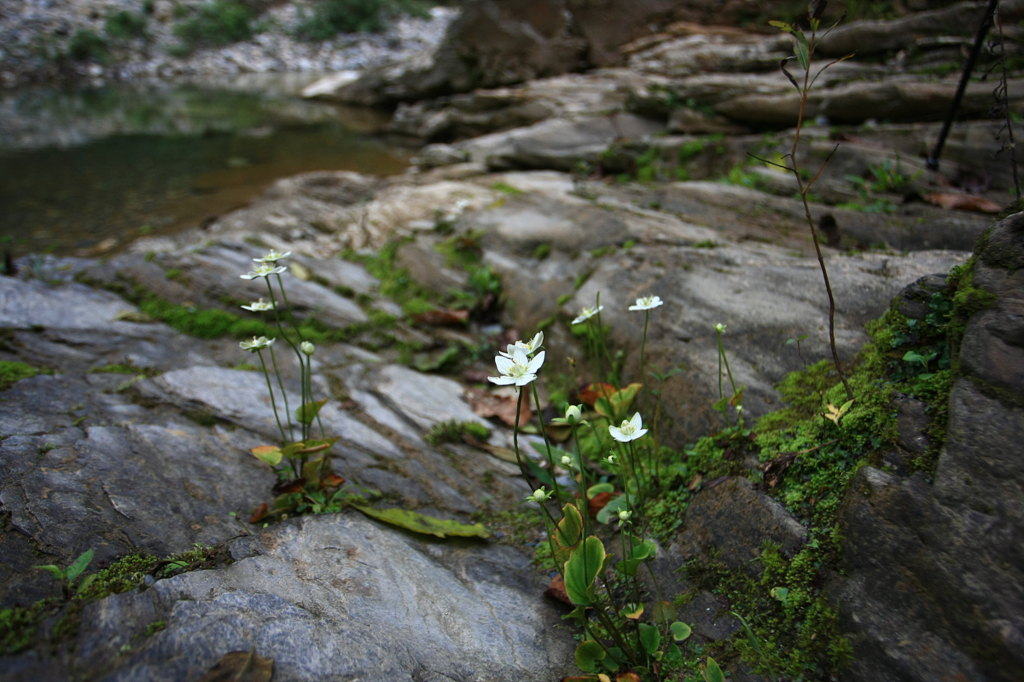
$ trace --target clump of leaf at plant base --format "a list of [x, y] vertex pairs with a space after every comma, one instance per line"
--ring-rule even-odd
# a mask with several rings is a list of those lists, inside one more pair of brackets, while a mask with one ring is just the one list
[[[294, 515], [336, 512], [351, 506], [376, 519], [417, 532], [442, 537], [449, 535], [487, 537], [487, 531], [479, 524], [468, 525], [453, 521], [443, 521], [408, 510], [375, 508], [330, 468], [330, 449], [340, 438], [326, 435], [320, 412], [329, 399], [316, 400], [313, 394], [312, 357], [316, 351], [314, 344], [303, 336], [305, 328], [297, 322], [291, 309], [281, 275], [287, 271], [287, 266], [279, 264], [291, 255], [272, 250], [261, 258], [254, 258], [254, 266], [241, 279], [265, 283], [268, 300], [262, 299], [241, 307], [262, 316], [272, 314], [272, 322], [278, 332], [276, 338], [258, 337], [240, 343], [241, 349], [257, 355], [266, 384], [276, 425], [281, 437], [281, 444], [260, 446], [251, 449], [252, 454], [273, 468], [279, 478], [273, 502], [260, 504], [250, 518], [250, 523], [268, 522]], [[294, 355], [300, 371], [300, 400], [293, 412], [274, 348], [276, 342], [283, 339]], [[319, 438], [314, 433], [314, 420], [319, 430]]]

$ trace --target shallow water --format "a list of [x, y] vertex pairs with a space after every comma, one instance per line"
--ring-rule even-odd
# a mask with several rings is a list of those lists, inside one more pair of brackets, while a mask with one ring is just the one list
[[403, 172], [409, 152], [389, 146], [368, 132], [378, 124], [373, 115], [285, 97], [187, 87], [138, 89], [122, 88], [70, 93], [42, 90], [11, 94], [0, 102], [0, 240], [17, 255], [33, 252], [80, 253], [117, 248], [144, 234], [159, 234], [192, 227], [248, 203], [276, 178], [314, 170], [351, 170], [383, 176]]

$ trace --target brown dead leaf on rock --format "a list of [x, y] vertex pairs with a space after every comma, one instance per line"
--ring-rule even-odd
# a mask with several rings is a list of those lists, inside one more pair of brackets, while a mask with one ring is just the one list
[[[481, 389], [467, 388], [464, 395], [476, 415], [485, 418], [496, 417], [509, 426], [515, 426], [518, 396], [511, 389], [499, 389], [493, 392], [488, 392]], [[520, 414], [520, 426], [526, 425], [533, 416], [529, 406], [529, 394], [524, 394]]]
[[598, 513], [609, 503], [613, 496], [611, 493], [606, 492], [602, 492], [593, 496], [588, 502], [588, 513], [591, 518], [596, 518]]
[[543, 595], [563, 602], [567, 604], [573, 605], [571, 600], [568, 596], [562, 576], [559, 574], [554, 577], [545, 591]]
[[466, 309], [460, 310], [437, 309], [427, 311], [413, 316], [414, 323], [430, 326], [440, 326], [463, 325], [469, 318], [470, 311]]
[[198, 682], [270, 682], [273, 674], [274, 659], [257, 656], [254, 648], [248, 652], [232, 652], [224, 655]]
[[931, 204], [939, 206], [945, 209], [954, 209], [985, 213], [999, 213], [1003, 207], [990, 200], [978, 196], [961, 194], [943, 193], [932, 193], [924, 196], [924, 200]]

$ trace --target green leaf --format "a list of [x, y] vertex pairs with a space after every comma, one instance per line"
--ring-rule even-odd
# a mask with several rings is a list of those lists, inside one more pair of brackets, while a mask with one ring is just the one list
[[326, 403], [328, 399], [305, 403], [295, 409], [295, 417], [298, 422], [306, 425], [311, 424], [320, 410]]
[[794, 28], [789, 24], [781, 21], [773, 20], [768, 22], [772, 26], [778, 28], [783, 31], [791, 34], [795, 33]]
[[592, 672], [596, 669], [597, 663], [606, 657], [606, 653], [599, 643], [593, 640], [589, 640], [581, 643], [577, 648], [575, 652], [575, 660], [578, 667], [585, 672]]
[[[796, 53], [800, 64], [805, 71], [809, 69], [809, 54], [805, 38], [802, 42], [798, 42], [796, 46]], [[802, 34], [796, 34], [801, 37], [802, 37]]]
[[577, 622], [580, 627], [584, 627], [587, 621], [586, 614], [586, 606], [576, 606], [571, 612], [562, 616], [562, 620], [571, 619]]
[[788, 588], [782, 587], [776, 587], [771, 589], [771, 596], [784, 604], [787, 602], [789, 592]]
[[278, 446], [258, 446], [249, 450], [257, 458], [275, 468], [281, 461], [283, 457], [283, 452]]
[[706, 682], [725, 682], [724, 674], [715, 660], [709, 656], [707, 660], [706, 666], [702, 668], [702, 676], [705, 678]]
[[489, 534], [485, 527], [480, 524], [467, 525], [456, 521], [442, 520], [407, 510], [393, 508], [382, 510], [359, 504], [352, 504], [355, 508], [366, 515], [384, 522], [410, 530], [417, 533], [432, 535], [443, 538], [450, 536], [488, 538]]
[[552, 477], [549, 472], [538, 465], [532, 460], [524, 456], [522, 460], [531, 475], [535, 477], [541, 484], [554, 488], [554, 482]]
[[650, 561], [656, 558], [657, 548], [656, 544], [651, 540], [646, 540], [641, 543], [634, 544], [630, 553], [630, 559], [635, 559], [643, 561]]
[[56, 579], [61, 580], [65, 579], [65, 572], [55, 565], [38, 565], [34, 568], [50, 571]]
[[631, 620], [638, 620], [642, 615], [644, 611], [644, 604], [627, 604], [627, 606], [620, 611], [620, 615], [625, 618]]
[[576, 546], [565, 565], [564, 581], [567, 593], [573, 603], [579, 605], [592, 605], [596, 597], [594, 587], [595, 579], [604, 562], [606, 556], [605, 549], [601, 540], [594, 536], [586, 537], [584, 542]]
[[648, 654], [653, 654], [659, 649], [661, 636], [659, 630], [656, 626], [643, 623], [638, 624], [641, 643]]
[[659, 601], [654, 604], [652, 611], [652, 618], [657, 623], [667, 623], [677, 617], [677, 610], [671, 602], [665, 601]]
[[598, 414], [612, 421], [616, 420], [614, 416], [615, 411], [609, 399], [605, 397], [600, 397], [595, 402], [594, 407]]
[[681, 650], [676, 644], [673, 643], [668, 645], [664, 661], [667, 663], [672, 663], [680, 661], [682, 657]]
[[724, 397], [712, 404], [712, 409], [716, 410], [724, 414], [726, 413], [728, 404], [730, 399], [729, 397]]
[[624, 419], [638, 393], [642, 388], [642, 384], [638, 383], [631, 383], [610, 396], [609, 401], [614, 413], [614, 419], [617, 421]]
[[605, 482], [603, 483], [599, 483], [589, 487], [587, 491], [588, 499], [592, 499], [597, 495], [601, 493], [614, 493], [614, 487], [611, 483]]
[[88, 576], [87, 576], [81, 580], [76, 590], [77, 593], [80, 593], [87, 589], [94, 581], [98, 574], [94, 573]]
[[563, 518], [559, 521], [555, 538], [555, 542], [562, 547], [574, 547], [580, 540], [583, 528], [583, 519], [577, 507], [572, 504], [566, 504], [563, 509]]
[[684, 641], [692, 634], [692, 630], [690, 626], [680, 621], [676, 621], [669, 626], [672, 636], [675, 641]]
[[94, 551], [91, 548], [81, 555], [67, 568], [66, 575], [67, 580], [70, 582], [76, 579], [86, 568], [92, 560], [94, 555]]
[[597, 521], [603, 524], [607, 524], [612, 522], [613, 518], [617, 519], [619, 512], [627, 509], [627, 497], [625, 493], [617, 497], [612, 499], [603, 509], [599, 511], [596, 517]]
[[638, 559], [630, 559], [618, 562], [615, 566], [616, 571], [628, 577], [635, 577], [637, 573], [638, 568], [642, 561]]

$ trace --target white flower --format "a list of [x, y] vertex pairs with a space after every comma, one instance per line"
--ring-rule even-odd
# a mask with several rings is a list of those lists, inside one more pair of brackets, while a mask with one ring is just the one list
[[718, 323], [714, 325], [714, 329], [719, 333], [725, 333], [727, 326], [727, 325], [719, 323]]
[[659, 296], [646, 297], [638, 298], [635, 305], [629, 307], [629, 311], [646, 311], [663, 305], [663, 302]]
[[615, 465], [615, 461], [616, 455], [612, 454], [611, 454], [607, 457], [607, 462], [611, 465]]
[[512, 358], [501, 355], [495, 357], [495, 361], [498, 371], [502, 376], [487, 378], [493, 383], [500, 385], [508, 385], [513, 384], [520, 387], [533, 382], [537, 377], [536, 373], [544, 363], [545, 352], [541, 352], [531, 359], [526, 355], [525, 351], [519, 348], [513, 348]]
[[254, 312], [261, 312], [274, 309], [275, 304], [271, 302], [266, 302], [261, 298], [256, 302], [254, 302], [247, 306], [245, 305], [241, 306], [241, 308]]
[[568, 424], [578, 424], [582, 419], [581, 406], [575, 405], [570, 405], [566, 408], [565, 419]]
[[552, 496], [553, 492], [545, 491], [544, 486], [534, 491], [534, 493], [526, 498], [525, 497], [525, 501], [531, 501], [539, 503], [543, 502], [547, 500]]
[[742, 405], [736, 405], [735, 408], [737, 412], [738, 413], [742, 413], [743, 409], [744, 409]]
[[642, 418], [638, 411], [629, 421], [624, 420], [619, 427], [609, 426], [609, 432], [616, 441], [623, 442], [629, 442], [640, 438], [647, 433], [647, 429], [642, 429]]
[[292, 252], [287, 252], [283, 254], [277, 252], [272, 248], [266, 255], [260, 258], [251, 259], [258, 263], [275, 263], [279, 260], [289, 257]]
[[572, 460], [570, 456], [566, 455], [561, 458], [561, 462], [565, 467], [570, 468], [572, 467]]
[[305, 355], [310, 356], [314, 353], [315, 347], [311, 342], [305, 341], [300, 346], [301, 350]]
[[595, 309], [588, 307], [583, 307], [579, 314], [572, 322], [572, 324], [578, 324], [584, 322], [599, 313], [605, 306], [599, 306]]
[[275, 343], [276, 339], [269, 339], [264, 336], [260, 337], [253, 337], [252, 342], [240, 342], [241, 349], [252, 352], [256, 352], [264, 348], [267, 348], [271, 346]]
[[507, 352], [499, 351], [499, 355], [511, 358], [515, 348], [519, 348], [529, 356], [533, 355], [536, 351], [540, 349], [544, 340], [544, 334], [541, 330], [528, 343], [521, 340], [516, 341], [515, 344], [509, 344], [507, 347]]
[[287, 266], [280, 266], [274, 267], [273, 265], [266, 263], [261, 263], [254, 267], [249, 273], [239, 276], [243, 279], [250, 280], [261, 277], [269, 277], [270, 275], [283, 273], [287, 270]]

